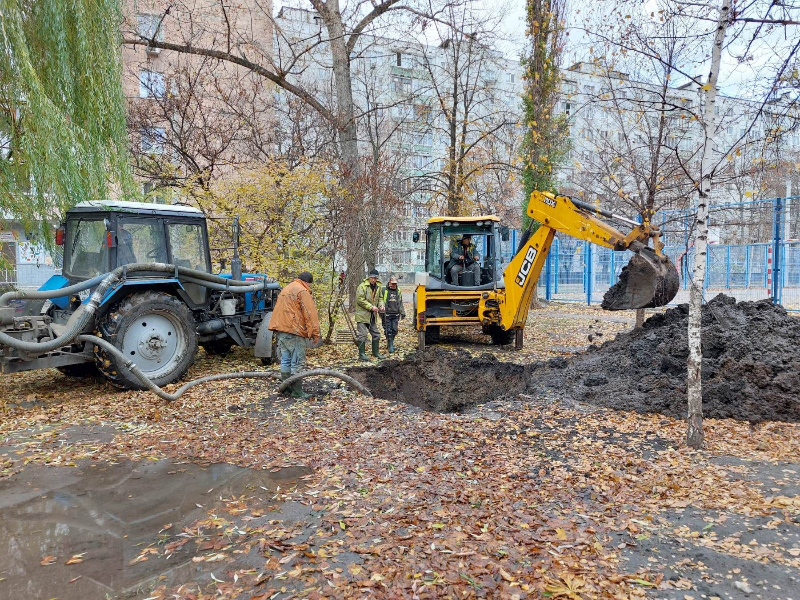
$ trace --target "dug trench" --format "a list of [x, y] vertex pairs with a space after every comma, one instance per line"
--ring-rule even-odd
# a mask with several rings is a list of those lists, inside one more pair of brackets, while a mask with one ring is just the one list
[[[431, 347], [421, 356], [415, 355], [404, 360], [387, 360], [376, 366], [350, 368], [348, 373], [366, 385], [375, 396], [439, 412], [464, 412], [482, 403], [524, 394], [549, 398], [576, 400], [621, 410], [658, 413], [679, 418], [686, 415], [686, 378], [688, 305], [680, 305], [649, 318], [642, 328], [631, 330], [575, 356], [528, 364], [501, 362], [488, 351], [476, 356], [465, 351]], [[720, 294], [704, 306], [702, 321], [703, 358], [702, 363], [704, 416], [711, 418], [728, 418], [753, 422], [771, 420], [800, 422], [800, 318], [789, 316], [783, 308], [768, 301], [739, 302]]]

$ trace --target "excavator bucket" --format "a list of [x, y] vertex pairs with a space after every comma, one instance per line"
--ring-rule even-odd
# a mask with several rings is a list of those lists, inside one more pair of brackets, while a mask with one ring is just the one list
[[612, 311], [632, 309], [660, 307], [668, 304], [677, 294], [679, 287], [679, 279], [676, 267], [666, 256], [659, 256], [650, 248], [646, 247], [635, 253], [629, 263], [623, 268], [618, 282], [606, 292], [601, 305], [603, 309]]

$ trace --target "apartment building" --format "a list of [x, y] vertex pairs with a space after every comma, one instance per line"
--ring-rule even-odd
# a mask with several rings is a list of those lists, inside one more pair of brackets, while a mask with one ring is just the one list
[[[639, 192], [633, 171], [648, 174], [656, 148], [660, 153], [657, 163], [663, 177], [656, 206], [681, 209], [693, 200], [693, 184], [686, 176], [684, 167], [697, 169], [704, 135], [698, 116], [700, 108], [696, 85], [664, 86], [656, 81], [643, 81], [596, 63], [579, 62], [563, 70], [562, 97], [556, 110], [570, 121], [570, 151], [558, 173], [563, 191], [607, 204], [613, 208], [626, 205], [618, 199], [622, 190]], [[786, 98], [775, 98], [766, 104], [720, 94], [715, 109], [717, 123], [715, 153], [722, 166], [718, 169], [714, 203], [736, 202], [759, 197], [781, 196], [797, 175], [797, 169], [790, 166], [800, 158], [800, 123], [797, 111]]]
[[[146, 44], [124, 44], [122, 50], [124, 95], [127, 99], [136, 175], [141, 182], [143, 191], [153, 200], [169, 201], [169, 189], [177, 182], [203, 177], [212, 178], [218, 174], [256, 160], [258, 152], [253, 150], [253, 136], [264, 136], [272, 123], [271, 103], [272, 85], [243, 67], [206, 57], [165, 50]], [[155, 40], [185, 46], [223, 50], [233, 46], [246, 49], [253, 59], [268, 64], [273, 52], [272, 1], [233, 3], [200, 2], [177, 4], [164, 0], [126, 0], [123, 5], [124, 17], [122, 32], [125, 40]]]
[[[472, 167], [480, 161], [493, 164], [503, 161], [508, 165], [516, 161], [520, 131], [522, 72], [518, 61], [509, 59], [471, 39], [447, 40], [435, 47], [406, 39], [370, 35], [361, 37], [353, 53], [352, 71], [355, 101], [363, 115], [358, 125], [362, 155], [369, 156], [380, 149], [388, 149], [397, 165], [395, 188], [402, 200], [397, 222], [388, 224], [389, 233], [378, 253], [380, 271], [410, 278], [415, 270], [423, 269], [424, 244], [411, 241], [413, 231], [424, 227], [430, 215], [447, 213], [446, 187], [453, 143], [452, 128], [456, 125], [459, 136], [464, 131], [466, 144], [476, 144]], [[274, 56], [278, 65], [291, 63], [304, 87], [313, 91], [321, 98], [332, 98], [332, 66], [322, 21], [314, 11], [283, 6], [277, 14]], [[490, 212], [514, 219], [519, 219], [519, 187], [509, 180], [507, 167], [504, 175], [495, 177], [498, 181], [473, 179], [468, 210], [473, 213]], [[449, 94], [456, 76], [461, 78], [461, 89], [468, 87], [472, 98], [468, 105], [455, 103], [457, 110], [468, 112], [467, 119], [449, 118], [441, 106], [451, 107], [455, 104]], [[452, 60], [456, 43], [462, 56], [469, 53], [471, 73], [467, 76], [465, 65]], [[278, 102], [287, 102], [286, 93], [278, 90]]]

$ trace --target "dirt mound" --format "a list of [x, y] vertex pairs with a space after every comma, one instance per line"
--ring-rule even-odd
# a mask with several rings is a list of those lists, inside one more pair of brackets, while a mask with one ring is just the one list
[[[704, 306], [702, 319], [704, 416], [715, 418], [730, 418], [756, 422], [766, 420], [800, 421], [800, 319], [788, 316], [782, 307], [773, 305], [769, 300], [737, 303], [731, 298], [720, 294]], [[625, 333], [568, 361], [562, 360], [534, 366], [529, 373], [532, 381], [551, 389], [561, 390], [571, 397], [614, 408], [660, 413], [680, 417], [686, 415], [686, 378], [688, 305], [681, 305], [649, 318], [641, 329]]]
[[[527, 365], [500, 362], [490, 353], [473, 356], [462, 350], [451, 351], [433, 346], [421, 357], [385, 361], [378, 366], [357, 367], [347, 370], [379, 397], [403, 402], [438, 412], [462, 412], [477, 404], [523, 393], [555, 395], [618, 409], [658, 413], [678, 417], [686, 416], [686, 378], [688, 305], [681, 305], [649, 318], [642, 328], [626, 333], [576, 356]], [[756, 422], [767, 420], [800, 421], [800, 319], [788, 316], [785, 310], [766, 301], [736, 303], [734, 299], [720, 294], [703, 308], [703, 378], [704, 416], [711, 418], [728, 418]]]
[[403, 402], [428, 410], [439, 412], [462, 412], [473, 406], [507, 396], [512, 397], [525, 391], [527, 385], [526, 366], [501, 362], [492, 354], [486, 353], [476, 357], [462, 350], [448, 351], [434, 346], [429, 348], [422, 357], [415, 355], [404, 360], [385, 360], [380, 365], [350, 368], [347, 372], [370, 389], [376, 397]]

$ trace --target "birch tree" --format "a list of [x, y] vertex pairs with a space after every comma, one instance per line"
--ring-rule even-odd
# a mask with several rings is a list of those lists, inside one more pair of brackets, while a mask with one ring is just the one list
[[687, 362], [687, 402], [688, 406], [687, 443], [690, 447], [701, 448], [703, 444], [702, 369], [702, 318], [703, 286], [706, 275], [706, 262], [709, 220], [709, 203], [713, 187], [715, 138], [716, 134], [715, 119], [715, 109], [723, 46], [731, 20], [731, 0], [723, 0], [718, 12], [718, 19], [711, 54], [710, 68], [705, 84], [701, 86], [703, 139], [699, 186], [697, 193], [697, 210], [695, 220], [694, 253], [694, 264], [690, 290], [688, 329], [687, 334], [689, 355]]

